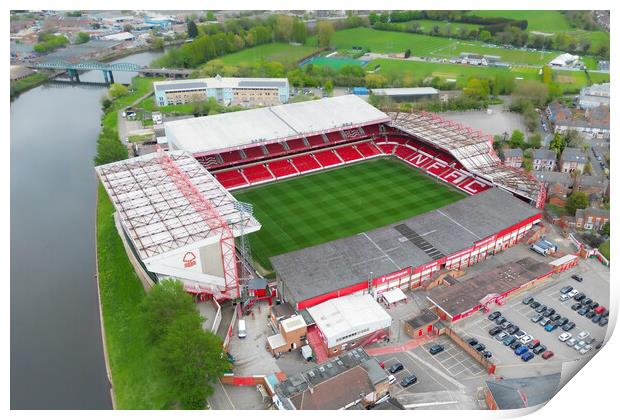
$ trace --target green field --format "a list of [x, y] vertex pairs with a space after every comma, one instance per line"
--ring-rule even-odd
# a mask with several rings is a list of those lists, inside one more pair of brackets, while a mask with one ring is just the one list
[[[355, 28], [337, 31], [332, 38], [332, 45], [339, 50], [349, 49], [353, 46], [360, 46], [366, 48], [375, 53], [401, 53], [410, 48], [412, 56], [433, 56], [439, 58], [457, 57], [460, 53], [465, 52], [500, 56], [502, 61], [534, 65], [542, 65], [548, 63], [561, 52], [547, 52], [543, 53], [487, 46], [479, 41], [456, 40], [444, 37], [433, 36], [400, 32], [381, 31], [368, 28]], [[306, 45], [315, 45], [316, 40], [310, 37]]]
[[270, 257], [370, 230], [455, 202], [464, 197], [462, 193], [438, 182], [403, 163], [392, 159], [377, 159], [372, 161], [233, 193], [237, 200], [254, 204], [254, 213], [263, 228], [249, 236], [255, 261], [267, 270], [271, 270]]
[[403, 23], [408, 26], [412, 22], [416, 22], [420, 24], [420, 28], [423, 32], [427, 32], [432, 30], [436, 25], [442, 30], [448, 26], [452, 28], [452, 32], [456, 34], [460, 28], [464, 28], [468, 30], [479, 29], [480, 25], [466, 23], [456, 22], [447, 22], [432, 20], [423, 19], [421, 20], [414, 20]]
[[476, 10], [470, 14], [482, 17], [502, 17], [512, 19], [520, 20], [524, 19], [528, 21], [528, 25], [527, 29], [530, 31], [551, 32], [567, 31], [572, 29], [562, 13], [556, 10]]
[[230, 54], [217, 58], [218, 61], [222, 61], [224, 64], [237, 66], [242, 65], [253, 65], [259, 62], [263, 59], [267, 61], [277, 61], [283, 63], [294, 63], [311, 54], [318, 49], [310, 44], [297, 46], [284, 43], [270, 43], [242, 50], [238, 52]]
[[324, 67], [329, 67], [335, 70], [338, 70], [343, 67], [352, 65], [357, 66], [361, 66], [363, 63], [360, 61], [352, 58], [334, 57], [315, 57], [308, 63], [306, 65], [311, 63], [315, 66]]

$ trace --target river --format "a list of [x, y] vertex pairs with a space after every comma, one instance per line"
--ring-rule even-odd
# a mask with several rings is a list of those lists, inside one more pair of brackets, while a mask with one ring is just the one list
[[[11, 304], [11, 379], [11, 409], [108, 409], [112, 407], [102, 348], [95, 270], [95, 212], [96, 184], [93, 163], [101, 115], [100, 99], [105, 92], [105, 87], [46, 84], [24, 93], [11, 104], [10, 176], [11, 244], [10, 294]], [[115, 61], [146, 65], [162, 53], [144, 52]], [[94, 71], [79, 76], [82, 81], [103, 81], [102, 72]], [[117, 82], [128, 83], [135, 73], [116, 72], [114, 76]]]

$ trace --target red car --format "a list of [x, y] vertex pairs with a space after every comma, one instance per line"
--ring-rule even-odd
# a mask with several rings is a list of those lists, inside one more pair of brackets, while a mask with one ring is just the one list
[[597, 314], [602, 314], [605, 310], [606, 308], [602, 306], [599, 306], [595, 308], [594, 311]]
[[542, 358], [546, 360], [554, 356], [554, 353], [551, 351], [546, 351], [542, 354]]

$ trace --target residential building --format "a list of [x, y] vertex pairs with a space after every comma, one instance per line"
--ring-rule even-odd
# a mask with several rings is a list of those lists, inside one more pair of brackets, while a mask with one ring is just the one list
[[346, 409], [359, 405], [365, 408], [371, 407], [389, 393], [389, 378], [387, 373], [374, 358], [370, 357], [363, 349], [354, 349], [307, 371], [294, 375], [276, 385], [273, 400], [276, 407], [281, 410], [333, 410]]
[[538, 171], [551, 171], [555, 170], [556, 164], [556, 153], [554, 150], [546, 149], [535, 149], [532, 154], [532, 158], [533, 170]]
[[589, 195], [595, 194], [601, 196], [603, 196], [607, 194], [609, 190], [609, 180], [602, 176], [588, 175], [579, 175], [575, 180], [575, 190], [583, 192]]
[[218, 75], [213, 78], [163, 81], [154, 83], [155, 101], [160, 106], [184, 104], [194, 102], [204, 101], [210, 98], [215, 98], [217, 102], [227, 105], [254, 106], [267, 106], [278, 105], [289, 101], [289, 83], [287, 78], [242, 78], [222, 77]]
[[523, 151], [518, 148], [513, 149], [503, 149], [504, 161], [504, 165], [515, 168], [521, 168], [523, 163]]
[[574, 181], [570, 174], [561, 172], [541, 171], [534, 171], [533, 174], [536, 178], [544, 184], [547, 190], [547, 194], [548, 198], [555, 197], [565, 200], [572, 190]]
[[577, 171], [583, 173], [585, 166], [587, 162], [587, 157], [585, 153], [581, 150], [577, 148], [570, 148], [566, 147], [562, 153], [560, 160], [560, 166], [559, 168], [561, 172], [570, 173]]
[[575, 227], [590, 230], [595, 230], [599, 231], [603, 226], [610, 218], [610, 214], [609, 210], [604, 209], [600, 208], [595, 208], [589, 207], [585, 209], [577, 209], [575, 216]]
[[598, 138], [605, 138], [609, 136], [610, 130], [610, 111], [608, 105], [600, 105], [584, 110], [573, 110], [562, 104], [556, 102], [548, 105], [547, 110], [547, 114], [554, 127], [554, 132], [563, 133], [569, 130], [577, 131], [586, 135]]
[[580, 92], [579, 99], [579, 107], [583, 109], [588, 109], [595, 108], [602, 105], [610, 106], [610, 83], [604, 83], [602, 84], [597, 84], [587, 87], [582, 88]]

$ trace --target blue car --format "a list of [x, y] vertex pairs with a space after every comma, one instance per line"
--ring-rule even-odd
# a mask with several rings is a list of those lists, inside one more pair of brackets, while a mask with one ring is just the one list
[[534, 354], [533, 353], [528, 351], [528, 352], [525, 353], [521, 355], [522, 360], [525, 362], [526, 362], [533, 358], [534, 356]]
[[517, 356], [521, 356], [522, 355], [528, 351], [528, 347], [526, 346], [521, 346], [514, 351], [514, 352]]
[[549, 324], [544, 327], [544, 329], [548, 332], [550, 332], [554, 330], [559, 326], [555, 324]]

